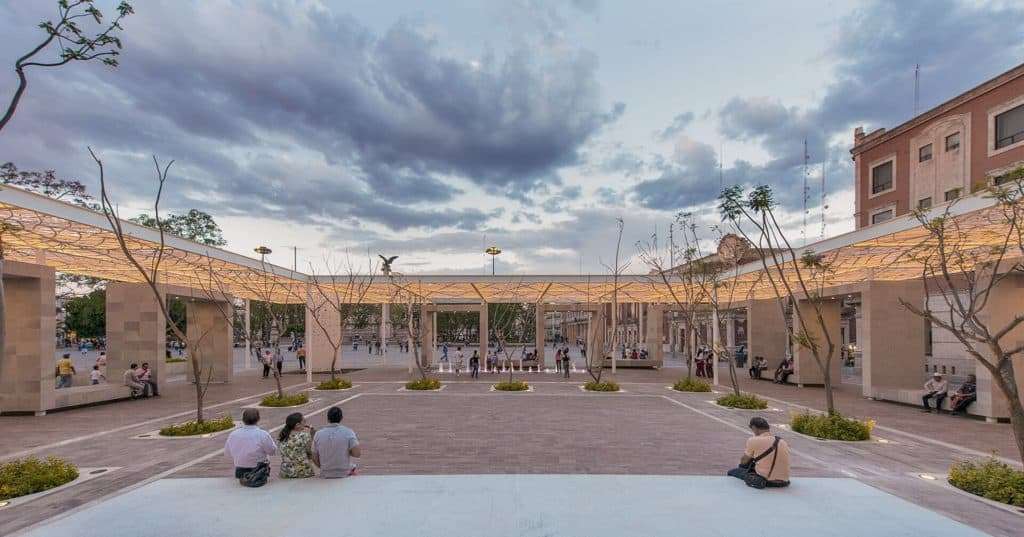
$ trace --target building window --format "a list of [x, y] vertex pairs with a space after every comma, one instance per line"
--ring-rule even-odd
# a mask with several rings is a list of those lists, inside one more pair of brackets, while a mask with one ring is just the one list
[[945, 138], [945, 149], [947, 152], [960, 148], [960, 134], [961, 133], [957, 132], [950, 135]]
[[924, 162], [928, 161], [932, 159], [932, 144], [927, 144], [919, 149], [919, 162]]
[[876, 213], [871, 216], [871, 223], [875, 224], [887, 221], [893, 219], [893, 212], [892, 208], [887, 210]]
[[1024, 140], [1024, 105], [1021, 105], [995, 116], [995, 148], [999, 149]]
[[932, 197], [927, 197], [919, 200], [917, 205], [918, 209], [922, 210], [926, 210], [932, 207]]
[[892, 189], [893, 185], [893, 160], [873, 167], [871, 174], [871, 190], [872, 194], [878, 194]]
[[946, 202], [952, 201], [960, 197], [960, 193], [961, 189], [955, 188], [945, 192], [944, 198]]

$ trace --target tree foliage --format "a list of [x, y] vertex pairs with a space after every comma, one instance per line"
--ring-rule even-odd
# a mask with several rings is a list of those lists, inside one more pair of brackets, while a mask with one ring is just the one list
[[85, 295], [69, 298], [64, 304], [65, 314], [65, 328], [68, 333], [73, 332], [80, 338], [95, 338], [104, 337], [106, 332], [105, 312], [106, 304], [105, 289], [97, 289]]
[[[173, 235], [189, 240], [212, 246], [223, 246], [228, 243], [223, 237], [222, 231], [212, 216], [205, 212], [197, 209], [191, 209], [183, 214], [171, 214], [161, 218], [161, 225], [164, 231]], [[157, 219], [148, 214], [144, 213], [130, 219], [134, 222], [144, 226], [157, 229]]]
[[58, 177], [54, 170], [35, 171], [19, 170], [13, 162], [7, 162], [0, 166], [0, 182], [18, 187], [22, 189], [93, 210], [100, 211], [100, 206], [92, 196], [87, 193], [85, 185], [80, 181], [73, 179], [65, 179]]

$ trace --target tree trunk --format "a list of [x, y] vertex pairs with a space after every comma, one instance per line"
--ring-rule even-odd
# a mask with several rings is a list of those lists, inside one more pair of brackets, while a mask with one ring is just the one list
[[825, 390], [826, 407], [828, 415], [836, 414], [835, 413], [834, 395], [832, 389], [832, 381], [830, 373], [830, 363], [826, 363], [826, 365], [822, 366], [824, 390]]
[[194, 385], [196, 392], [196, 419], [197, 423], [204, 423], [204, 384], [202, 378], [202, 368], [198, 353], [194, 345], [187, 345], [186, 348], [189, 355], [189, 359], [193, 374], [194, 380]]
[[995, 377], [999, 389], [1007, 399], [1010, 412], [1011, 425], [1018, 450], [1018, 455], [1022, 463], [1024, 463], [1024, 404], [1021, 400], [1016, 379], [1012, 356], [1002, 356], [998, 370], [999, 375]]

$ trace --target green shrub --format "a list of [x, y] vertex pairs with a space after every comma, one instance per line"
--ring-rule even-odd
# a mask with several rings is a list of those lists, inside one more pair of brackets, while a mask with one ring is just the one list
[[437, 390], [441, 388], [441, 381], [435, 378], [424, 378], [407, 382], [405, 386], [406, 390]]
[[837, 412], [830, 415], [805, 413], [793, 414], [790, 425], [792, 429], [797, 432], [818, 438], [830, 440], [855, 441], [862, 441], [870, 439], [870, 435], [874, 425], [873, 420], [863, 421], [844, 417]]
[[166, 358], [164, 363], [182, 363], [188, 361], [184, 358]]
[[948, 482], [952, 485], [967, 492], [992, 500], [1024, 508], [1024, 471], [1017, 470], [1004, 463], [992, 458], [981, 461], [966, 461], [955, 463], [950, 469]]
[[337, 390], [348, 389], [352, 387], [352, 382], [348, 379], [339, 377], [332, 380], [326, 380], [320, 383], [316, 388], [318, 390]]
[[616, 392], [620, 390], [619, 385], [613, 381], [603, 381], [599, 382], [591, 380], [584, 385], [585, 390], [589, 391], [610, 392]]
[[519, 380], [514, 380], [508, 381], [499, 382], [493, 385], [496, 391], [526, 391], [530, 388], [526, 381]]
[[305, 392], [292, 394], [285, 394], [282, 398], [275, 394], [264, 397], [261, 402], [261, 406], [274, 407], [285, 407], [302, 405], [309, 401], [309, 395]]
[[682, 378], [673, 385], [673, 389], [677, 391], [688, 392], [711, 392], [711, 386], [709, 382], [694, 378]]
[[33, 457], [23, 459], [16, 459], [0, 465], [0, 500], [6, 500], [47, 490], [67, 483], [77, 478], [79, 474], [77, 468], [71, 463], [63, 459], [52, 457], [43, 460]]
[[716, 402], [721, 406], [732, 408], [755, 410], [768, 408], [767, 402], [754, 394], [743, 394], [737, 395], [734, 393], [717, 398]]
[[233, 419], [229, 415], [211, 420], [205, 420], [201, 423], [194, 421], [189, 421], [184, 423], [171, 425], [160, 429], [159, 434], [163, 436], [190, 436], [218, 432], [234, 427]]

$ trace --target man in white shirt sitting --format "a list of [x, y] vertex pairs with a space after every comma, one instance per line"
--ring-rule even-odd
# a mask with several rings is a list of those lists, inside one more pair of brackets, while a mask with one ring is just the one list
[[269, 457], [276, 453], [276, 445], [269, 433], [257, 426], [260, 418], [259, 411], [253, 408], [246, 408], [242, 415], [243, 426], [231, 432], [228, 436], [225, 446], [225, 454], [233, 460], [235, 471], [235, 477], [241, 480], [247, 474], [252, 471], [261, 463], [269, 463]]
[[932, 412], [929, 403], [929, 399], [934, 399], [936, 413], [941, 413], [941, 407], [943, 400], [947, 397], [948, 385], [940, 373], [936, 372], [930, 380], [925, 383], [924, 388], [925, 393], [922, 397], [923, 406], [924, 406], [923, 412]]

